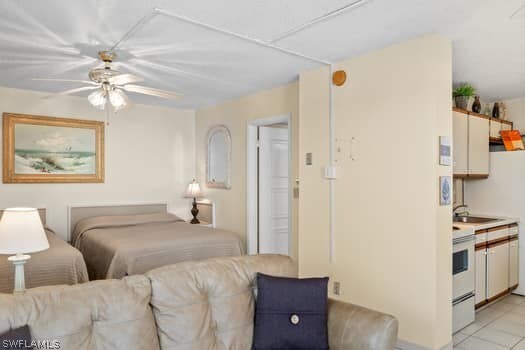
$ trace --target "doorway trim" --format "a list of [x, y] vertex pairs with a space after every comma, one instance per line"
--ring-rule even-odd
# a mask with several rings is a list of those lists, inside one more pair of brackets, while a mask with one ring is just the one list
[[[257, 170], [257, 150], [258, 146], [257, 139], [257, 130], [259, 126], [269, 125], [279, 123], [287, 123], [288, 127], [288, 168], [290, 179], [292, 176], [292, 147], [293, 143], [292, 136], [292, 126], [291, 113], [271, 117], [258, 119], [248, 121], [247, 128], [247, 150], [246, 191], [247, 195], [246, 199], [247, 247], [247, 253], [251, 255], [258, 253], [258, 241], [257, 237], [258, 225], [258, 201], [257, 178], [258, 174]], [[288, 254], [291, 250], [293, 228], [292, 211], [292, 195], [293, 191], [292, 184], [290, 181], [288, 192], [288, 243]]]

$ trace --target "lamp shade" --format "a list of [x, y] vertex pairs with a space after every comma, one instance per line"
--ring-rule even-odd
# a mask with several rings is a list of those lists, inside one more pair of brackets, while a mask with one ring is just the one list
[[107, 95], [106, 91], [102, 89], [99, 89], [89, 95], [88, 97], [88, 101], [95, 107], [99, 109], [104, 110], [107, 100]]
[[194, 180], [188, 185], [188, 186], [185, 197], [190, 198], [195, 198], [200, 197], [203, 195], [202, 194], [199, 183]]
[[109, 98], [110, 102], [116, 111], [126, 107], [129, 103], [129, 101], [126, 95], [122, 90], [118, 89], [114, 89], [109, 92]]
[[45, 250], [49, 248], [49, 244], [37, 209], [31, 208], [10, 208], [5, 210], [0, 221], [0, 254], [6, 254], [31, 253]]

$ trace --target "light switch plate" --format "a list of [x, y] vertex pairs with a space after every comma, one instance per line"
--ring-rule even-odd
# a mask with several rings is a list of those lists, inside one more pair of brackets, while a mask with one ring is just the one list
[[337, 177], [336, 171], [336, 167], [334, 166], [330, 166], [330, 165], [325, 167], [325, 172], [324, 177], [327, 179], [336, 179]]

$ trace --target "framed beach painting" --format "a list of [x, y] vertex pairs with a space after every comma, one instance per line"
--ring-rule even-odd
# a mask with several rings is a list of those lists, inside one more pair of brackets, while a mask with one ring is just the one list
[[8, 113], [3, 113], [3, 183], [99, 183], [104, 182], [104, 122], [72, 119], [38, 116]]

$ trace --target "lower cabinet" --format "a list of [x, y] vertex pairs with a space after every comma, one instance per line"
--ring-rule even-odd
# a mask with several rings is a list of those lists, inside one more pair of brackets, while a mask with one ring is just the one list
[[518, 237], [511, 239], [509, 243], [509, 283], [508, 288], [514, 288], [518, 285], [519, 281], [519, 256]]
[[516, 288], [519, 284], [519, 232], [517, 224], [511, 224], [492, 228], [476, 231], [475, 266], [475, 303], [477, 308], [495, 300]]
[[485, 247], [482, 249], [477, 249], [475, 253], [476, 263], [476, 279], [475, 300], [475, 304], [479, 304], [484, 302], [487, 298], [486, 293], [486, 259], [487, 251]]
[[487, 268], [487, 298], [488, 300], [508, 291], [509, 285], [509, 241], [505, 239], [505, 241], [494, 243], [488, 246], [487, 251], [487, 260], [486, 264]]

